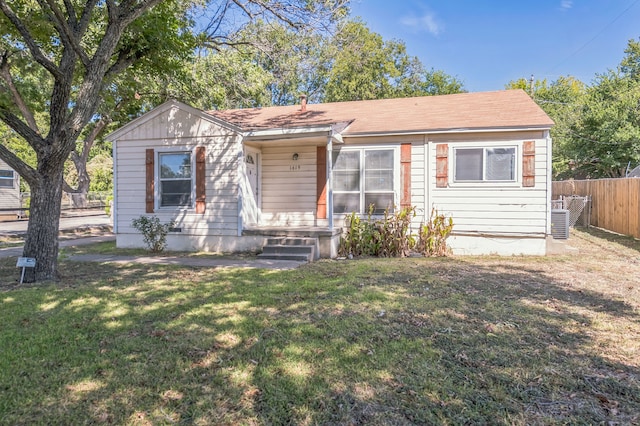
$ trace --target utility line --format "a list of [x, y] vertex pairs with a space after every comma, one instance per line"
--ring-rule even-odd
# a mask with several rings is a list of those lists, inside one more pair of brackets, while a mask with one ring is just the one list
[[583, 50], [587, 46], [599, 37], [611, 26], [619, 19], [628, 11], [640, 1], [640, 0], [634, 0], [633, 3], [624, 10], [611, 21], [594, 36], [585, 43], [571, 54], [567, 57], [558, 63], [553, 67], [544, 74], [549, 74], [561, 65], [563, 64]]

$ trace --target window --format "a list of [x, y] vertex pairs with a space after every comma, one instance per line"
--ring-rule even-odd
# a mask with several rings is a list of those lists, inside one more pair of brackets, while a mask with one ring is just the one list
[[159, 173], [160, 207], [191, 207], [192, 203], [192, 191], [193, 187], [192, 176], [192, 165], [191, 152], [181, 152], [177, 153], [159, 153]]
[[0, 170], [0, 187], [4, 187], [13, 188], [14, 186], [14, 171], [12, 170]]
[[515, 181], [516, 173], [516, 147], [500, 147], [498, 148], [454, 148], [455, 176], [454, 180], [458, 182], [463, 181]]
[[385, 209], [393, 209], [394, 203], [394, 149], [370, 149], [348, 150], [342, 150], [333, 152], [333, 208], [335, 213], [348, 213], [355, 212], [363, 214], [368, 213], [369, 205], [374, 205], [374, 214], [382, 214]]

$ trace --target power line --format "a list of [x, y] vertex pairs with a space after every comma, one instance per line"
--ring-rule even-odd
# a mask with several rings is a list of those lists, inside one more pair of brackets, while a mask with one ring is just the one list
[[640, 1], [640, 0], [634, 0], [633, 3], [620, 13], [594, 36], [585, 43], [571, 54], [567, 57], [558, 63], [553, 67], [544, 74], [550, 73], [576, 55], [583, 50], [587, 46], [599, 37], [612, 25], [634, 6]]

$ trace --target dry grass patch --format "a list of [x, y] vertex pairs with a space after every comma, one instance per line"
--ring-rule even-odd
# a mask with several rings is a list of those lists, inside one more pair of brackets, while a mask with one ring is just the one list
[[[177, 424], [554, 424], [637, 424], [640, 420], [640, 243], [594, 231], [573, 231], [570, 242], [580, 252], [558, 257], [474, 257], [435, 259], [366, 259], [350, 261], [322, 261], [289, 271], [241, 270], [139, 265], [107, 265], [61, 262], [63, 279], [60, 283], [22, 288], [15, 285], [14, 278], [0, 280], [0, 424]], [[0, 275], [16, 277], [15, 260], [1, 260]]]

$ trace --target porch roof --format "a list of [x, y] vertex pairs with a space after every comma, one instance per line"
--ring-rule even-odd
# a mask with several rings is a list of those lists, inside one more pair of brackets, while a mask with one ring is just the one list
[[407, 133], [484, 130], [497, 129], [550, 128], [554, 123], [544, 111], [522, 90], [505, 90], [492, 92], [466, 93], [449, 95], [315, 104], [307, 104], [306, 110], [302, 110], [300, 105], [216, 111], [210, 111], [206, 113], [236, 126], [245, 132], [257, 132], [269, 129], [304, 129], [309, 127], [342, 125], [346, 124], [346, 128], [340, 132], [343, 136], [353, 136], [373, 134]]

